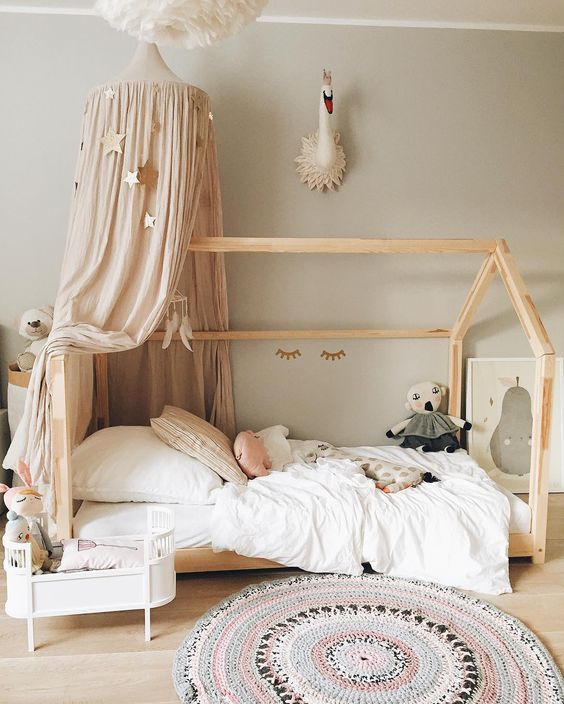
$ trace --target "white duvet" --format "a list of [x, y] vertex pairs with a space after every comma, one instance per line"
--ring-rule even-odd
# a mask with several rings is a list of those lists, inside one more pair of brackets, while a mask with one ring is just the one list
[[217, 490], [212, 525], [212, 545], [215, 551], [231, 550], [245, 556], [260, 557], [313, 572], [362, 573], [362, 563], [369, 563], [375, 571], [397, 576], [416, 578], [490, 594], [511, 592], [508, 574], [508, 529], [510, 512], [508, 499], [465, 452], [424, 454], [397, 447], [354, 447], [354, 454], [419, 467], [434, 474], [441, 482], [423, 484], [394, 494], [384, 494], [352, 461], [320, 458], [315, 463], [307, 462], [319, 444], [313, 441], [292, 441], [293, 462], [280, 471], [253, 480], [246, 486], [227, 484]]

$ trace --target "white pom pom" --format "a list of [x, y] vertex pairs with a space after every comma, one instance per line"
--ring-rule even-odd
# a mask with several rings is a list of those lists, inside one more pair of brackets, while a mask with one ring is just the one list
[[95, 10], [116, 29], [124, 31], [142, 41], [164, 45], [168, 44], [190, 48], [212, 44], [238, 32], [261, 13], [268, 0], [97, 0]]

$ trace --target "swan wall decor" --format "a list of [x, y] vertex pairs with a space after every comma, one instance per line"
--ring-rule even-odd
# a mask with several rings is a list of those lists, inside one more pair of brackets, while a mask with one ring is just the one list
[[340, 135], [331, 128], [331, 118], [333, 111], [333, 94], [331, 72], [323, 69], [323, 83], [321, 89], [319, 107], [319, 129], [314, 133], [302, 138], [302, 145], [301, 154], [294, 160], [298, 164], [297, 171], [301, 181], [307, 184], [311, 190], [316, 189], [321, 192], [326, 188], [333, 191], [342, 181], [346, 166], [346, 159], [343, 148], [339, 143]]

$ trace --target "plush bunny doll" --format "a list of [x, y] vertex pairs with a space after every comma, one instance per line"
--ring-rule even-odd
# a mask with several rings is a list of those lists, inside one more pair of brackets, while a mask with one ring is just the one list
[[31, 309], [24, 312], [20, 319], [19, 332], [20, 335], [30, 341], [24, 352], [19, 354], [17, 358], [17, 364], [20, 371], [31, 371], [36, 358], [46, 344], [53, 325], [53, 319], [54, 311], [53, 306], [49, 305], [38, 309]]
[[392, 427], [385, 435], [389, 438], [399, 436], [404, 437], [400, 447], [416, 449], [426, 452], [444, 451], [451, 453], [460, 447], [456, 434], [459, 429], [468, 430], [472, 427], [468, 421], [439, 412], [439, 408], [446, 389], [432, 382], [425, 381], [414, 385], [408, 390], [406, 408], [413, 411], [414, 415]]
[[9, 510], [13, 510], [28, 520], [28, 530], [40, 547], [50, 555], [52, 551], [52, 544], [47, 532], [39, 522], [38, 518], [44, 511], [42, 496], [32, 485], [31, 474], [29, 468], [21, 458], [18, 463], [17, 472], [25, 485], [11, 488], [4, 484], [0, 484], [0, 493], [5, 493], [4, 500], [6, 506]]
[[268, 470], [272, 466], [271, 461], [262, 438], [248, 430], [239, 433], [235, 439], [234, 444], [234, 452], [236, 460], [244, 473], [250, 478], [268, 475]]
[[[40, 574], [45, 570], [49, 569], [51, 562], [48, 557], [46, 550], [40, 548], [30, 532], [27, 520], [24, 516], [18, 515], [15, 511], [11, 510], [7, 514], [7, 521], [5, 531], [5, 535], [7, 540], [12, 542], [23, 543], [27, 542], [31, 543], [32, 571], [35, 574]], [[23, 563], [14, 565], [18, 567], [24, 567]]]

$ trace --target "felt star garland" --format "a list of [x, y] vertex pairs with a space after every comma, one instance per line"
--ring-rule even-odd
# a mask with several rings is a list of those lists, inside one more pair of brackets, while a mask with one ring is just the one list
[[111, 152], [115, 152], [120, 154], [124, 153], [122, 152], [121, 141], [126, 137], [126, 133], [121, 134], [116, 132], [111, 126], [105, 136], [101, 138], [100, 142], [102, 143], [103, 147], [103, 151], [104, 155], [110, 154]]
[[123, 180], [124, 182], [128, 184], [130, 189], [136, 184], [140, 184], [140, 181], [138, 177], [139, 173], [139, 170], [134, 170], [136, 171], [132, 172], [128, 170], [127, 175]]
[[149, 162], [146, 162], [144, 166], [138, 168], [140, 183], [145, 186], [151, 188], [156, 187], [158, 178], [158, 171], [151, 166]]
[[[122, 181], [128, 185], [130, 190], [136, 185], [142, 185], [149, 189], [156, 188], [158, 180], [159, 172], [147, 161], [144, 165], [139, 167], [133, 171], [127, 170], [127, 174]], [[103, 154], [108, 155], [114, 152], [119, 154], [123, 154], [122, 143], [128, 133], [118, 133], [113, 127], [109, 127], [105, 135], [100, 139], [103, 149]], [[145, 230], [155, 228], [156, 221], [156, 217], [146, 210], [143, 217], [143, 226]], [[106, 99], [113, 100], [116, 94], [114, 88], [108, 87], [103, 92]], [[156, 120], [152, 120], [150, 128], [151, 133], [158, 132], [161, 128], [161, 124]], [[214, 118], [210, 112], [210, 119]]]

